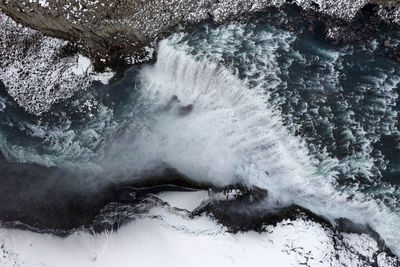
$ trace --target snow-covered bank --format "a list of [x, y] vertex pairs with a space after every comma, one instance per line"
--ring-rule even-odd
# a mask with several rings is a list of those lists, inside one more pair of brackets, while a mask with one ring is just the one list
[[280, 266], [345, 266], [395, 266], [399, 263], [384, 251], [380, 251], [375, 240], [366, 234], [338, 234], [316, 222], [302, 219], [280, 221], [276, 226], [266, 226], [266, 231], [262, 233], [250, 232], [234, 234], [226, 232], [223, 226], [219, 225], [211, 218], [204, 216], [189, 219], [187, 212], [207, 198], [207, 192], [179, 193], [161, 193], [160, 198], [172, 206], [155, 206], [146, 214], [142, 215], [115, 232], [92, 235], [86, 232], [77, 232], [66, 238], [62, 238], [47, 234], [40, 234], [18, 230], [0, 229], [0, 266], [28, 266], [32, 267], [65, 266], [140, 266]]

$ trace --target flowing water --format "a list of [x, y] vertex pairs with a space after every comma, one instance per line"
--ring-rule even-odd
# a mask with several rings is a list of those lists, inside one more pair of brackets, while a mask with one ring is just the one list
[[[376, 40], [350, 46], [334, 46], [321, 42], [304, 32], [293, 33], [263, 22], [256, 22], [248, 24], [234, 23], [222, 26], [202, 25], [190, 33], [176, 34], [158, 44], [156, 63], [134, 67], [127, 71], [124, 78], [108, 86], [95, 85], [93, 89], [59, 106], [42, 118], [32, 118], [20, 111], [4, 93], [0, 96], [0, 148], [7, 161], [2, 160], [2, 166], [12, 162], [34, 163], [48, 167], [55, 167], [86, 179], [88, 185], [130, 181], [171, 168], [194, 180], [222, 186], [237, 183], [257, 186], [269, 190], [269, 203], [278, 206], [297, 204], [331, 220], [343, 217], [357, 223], [370, 225], [396, 254], [400, 254], [400, 177], [400, 135], [398, 122], [400, 82], [400, 68], [398, 64], [382, 54]], [[393, 34], [392, 43], [400, 39]]]

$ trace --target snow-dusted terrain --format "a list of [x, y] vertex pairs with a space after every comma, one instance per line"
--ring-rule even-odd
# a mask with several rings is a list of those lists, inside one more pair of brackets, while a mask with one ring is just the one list
[[95, 72], [89, 59], [75, 52], [69, 52], [68, 49], [73, 49], [72, 44], [66, 41], [45, 36], [39, 32], [17, 24], [10, 18], [0, 12], [0, 81], [4, 83], [8, 94], [23, 108], [28, 112], [38, 115], [49, 110], [53, 104], [63, 99], [69, 98], [75, 93], [86, 89], [96, 80], [106, 83], [115, 74], [110, 70], [100, 74]]

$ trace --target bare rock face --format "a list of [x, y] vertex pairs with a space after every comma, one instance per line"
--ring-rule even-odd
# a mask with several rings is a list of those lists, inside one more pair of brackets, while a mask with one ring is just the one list
[[170, 34], [181, 26], [197, 23], [210, 18], [218, 22], [223, 22], [226, 18], [260, 10], [265, 7], [274, 4], [284, 3], [284, 0], [277, 0], [273, 1], [267, 0], [250, 1], [244, 0], [201, 0], [197, 1], [189, 0], [82, 0], [0, 0], [0, 9], [19, 23], [38, 30], [46, 35], [71, 41], [80, 44], [80, 48], [84, 54], [89, 55], [95, 65], [100, 69], [111, 64], [116, 63], [121, 59], [136, 62], [138, 58], [146, 57], [148, 53], [144, 48], [156, 38]]
[[[150, 41], [149, 24], [143, 23], [145, 19], [140, 11], [148, 9], [153, 10], [149, 2], [155, 1], [121, 1], [117, 0], [95, 1], [90, 0], [76, 1], [72, 0], [50, 1], [45, 0], [37, 1], [30, 0], [16, 1], [1, 0], [0, 5], [1, 9], [8, 15], [18, 22], [26, 26], [36, 29], [49, 36], [71, 41], [78, 44], [85, 54], [90, 56], [92, 60], [99, 66], [110, 65], [110, 60], [115, 59], [123, 55], [130, 55], [135, 52], [143, 51], [143, 47]], [[152, 27], [157, 29], [160, 27], [155, 23]], [[161, 9], [156, 11], [161, 13]]]

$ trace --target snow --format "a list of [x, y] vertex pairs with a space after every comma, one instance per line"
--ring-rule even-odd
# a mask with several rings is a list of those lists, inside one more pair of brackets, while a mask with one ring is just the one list
[[78, 61], [76, 65], [73, 65], [70, 69], [75, 75], [80, 76], [87, 76], [93, 81], [99, 81], [104, 84], [108, 84], [110, 79], [111, 79], [115, 76], [115, 72], [110, 69], [111, 68], [106, 68], [105, 71], [101, 72], [101, 73], [94, 71], [94, 67], [89, 58], [86, 57], [80, 54], [78, 54]]
[[351, 1], [347, 0], [317, 0], [313, 1], [309, 0], [294, 0], [297, 4], [305, 9], [315, 9], [312, 4], [314, 3], [318, 4], [319, 8], [315, 8], [319, 11], [323, 13], [331, 16], [340, 18], [349, 21], [353, 19], [358, 11], [366, 4], [371, 1], [367, 0], [355, 0]]
[[46, 0], [29, 0], [29, 3], [37, 3], [41, 6], [44, 7], [48, 7], [49, 5], [48, 1]]
[[86, 56], [79, 55], [77, 65], [72, 66], [71, 69], [74, 74], [79, 75], [83, 75], [87, 74], [88, 71], [90, 66], [91, 66], [91, 62], [89, 58], [85, 57]]
[[343, 240], [346, 245], [353, 248], [356, 252], [368, 258], [372, 261], [373, 261], [373, 256], [374, 252], [378, 249], [377, 244], [371, 237], [365, 234], [358, 235], [360, 234], [346, 233], [348, 234], [343, 234]]
[[162, 200], [167, 202], [171, 205], [175, 207], [192, 211], [197, 207], [204, 201], [208, 200], [209, 198], [208, 191], [198, 191], [196, 192], [185, 192], [178, 194], [175, 192], [165, 192], [161, 193], [158, 195]]

